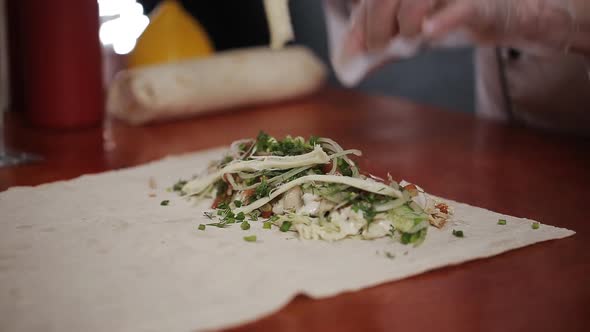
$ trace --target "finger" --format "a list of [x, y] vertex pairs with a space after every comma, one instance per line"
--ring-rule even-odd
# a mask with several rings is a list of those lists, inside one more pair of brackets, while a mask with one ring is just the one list
[[366, 18], [365, 10], [366, 11], [364, 2], [359, 4], [352, 9], [350, 20], [350, 28], [346, 37], [344, 44], [344, 49], [345, 53], [349, 56], [354, 56], [366, 52], [365, 28], [366, 24], [365, 22]]
[[386, 47], [397, 32], [397, 28], [396, 13], [398, 8], [399, 0], [366, 0], [366, 15], [365, 22], [366, 26], [365, 31], [367, 46], [368, 50], [381, 50]]
[[406, 37], [413, 37], [421, 33], [424, 20], [427, 16], [434, 8], [436, 3], [435, 0], [406, 0], [401, 3], [398, 13], [398, 19], [400, 31], [400, 34]]
[[423, 22], [422, 29], [427, 38], [434, 39], [439, 38], [459, 28], [470, 25], [476, 18], [478, 11], [473, 1], [453, 1], [446, 7]]

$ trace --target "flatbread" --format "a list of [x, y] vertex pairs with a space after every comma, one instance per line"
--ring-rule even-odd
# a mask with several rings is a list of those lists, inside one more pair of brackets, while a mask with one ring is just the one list
[[[223, 150], [217, 149], [178, 157], [172, 157], [143, 166], [29, 188], [13, 188], [0, 194], [0, 331], [189, 331], [224, 328], [255, 320], [278, 310], [298, 294], [322, 298], [408, 277], [434, 269], [490, 256], [539, 242], [571, 236], [573, 231], [545, 225], [534, 231], [531, 220], [512, 217], [454, 202], [456, 219], [442, 230], [430, 229], [426, 241], [416, 249], [385, 239], [373, 241], [347, 240], [333, 243], [296, 240], [296, 234], [262, 229], [262, 222], [251, 222], [252, 230], [244, 231], [237, 227], [199, 231], [196, 226], [209, 221], [202, 215], [205, 205], [195, 206], [164, 189], [182, 177], [188, 177], [205, 168], [209, 161], [220, 157]], [[465, 238], [456, 238], [451, 233], [454, 228], [464, 230]], [[257, 242], [251, 243], [242, 240], [245, 235], [257, 235]], [[507, 219], [507, 226], [496, 225], [500, 218]], [[169, 206], [160, 206], [162, 200], [170, 200]], [[395, 255], [395, 259], [388, 258], [387, 253]]]
[[289, 7], [289, 0], [264, 0], [264, 5], [270, 32], [271, 41], [270, 45], [272, 49], [281, 49], [290, 41], [294, 39], [294, 34]]
[[273, 51], [265, 47], [248, 48], [223, 52], [207, 58], [133, 69], [120, 72], [110, 86], [107, 101], [108, 114], [134, 125], [194, 116], [204, 113], [248, 105], [255, 105], [299, 97], [317, 91], [324, 83], [327, 76], [326, 66], [309, 48], [296, 46], [277, 51]]

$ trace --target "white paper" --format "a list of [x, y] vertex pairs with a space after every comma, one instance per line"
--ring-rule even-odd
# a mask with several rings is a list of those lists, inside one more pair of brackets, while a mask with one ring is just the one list
[[[209, 161], [218, 157], [222, 150], [211, 151], [170, 158], [139, 167], [30, 188], [12, 188], [0, 195], [0, 331], [189, 331], [224, 328], [255, 320], [278, 310], [299, 293], [319, 298], [357, 290], [415, 275], [436, 268], [494, 255], [538, 242], [572, 236], [574, 232], [545, 225], [533, 231], [531, 220], [519, 219], [456, 203], [456, 224], [451, 223], [442, 230], [430, 229], [426, 241], [418, 248], [404, 246], [389, 239], [372, 241], [348, 240], [333, 243], [298, 240], [295, 233], [263, 230], [261, 222], [251, 222], [252, 229], [244, 232], [239, 226], [225, 229], [208, 227], [206, 231], [197, 230], [198, 225], [208, 221], [202, 214], [203, 208], [197, 207], [164, 190], [180, 178], [187, 178], [205, 168]], [[456, 238], [451, 233], [453, 228], [464, 230], [465, 238]], [[242, 237], [255, 234], [259, 237], [256, 243], [245, 242]], [[499, 218], [507, 219], [507, 226], [496, 225]], [[158, 189], [149, 189], [152, 176]], [[161, 206], [160, 202], [166, 199], [171, 201], [169, 206]], [[386, 258], [386, 251], [395, 255], [394, 259]]]

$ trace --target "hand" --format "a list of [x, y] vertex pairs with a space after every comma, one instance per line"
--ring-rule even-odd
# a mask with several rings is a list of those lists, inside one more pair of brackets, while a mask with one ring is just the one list
[[410, 37], [422, 35], [429, 39], [438, 39], [453, 31], [461, 29], [467, 31], [475, 41], [487, 44], [502, 44], [507, 46], [559, 51], [573, 51], [590, 55], [590, 0], [361, 0], [358, 5], [350, 33], [348, 43], [362, 47], [369, 51], [380, 50], [387, 46], [392, 38], [399, 36]]

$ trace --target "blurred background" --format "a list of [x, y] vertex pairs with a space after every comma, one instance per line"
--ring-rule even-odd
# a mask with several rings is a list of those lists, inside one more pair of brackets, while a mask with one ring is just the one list
[[[474, 108], [472, 49], [454, 49], [427, 52], [409, 60], [389, 65], [375, 73], [360, 85], [357, 89], [370, 93], [404, 97], [419, 103], [437, 106], [453, 111], [472, 112]], [[259, 45], [268, 45], [269, 34], [262, 0], [218, 0], [212, 1], [180, 0], [179, 2], [190, 16], [200, 23], [216, 51]], [[104, 82], [106, 86], [117, 71], [126, 68], [138, 38], [150, 23], [149, 17], [162, 1], [156, 0], [98, 0], [99, 14], [99, 35], [101, 44]], [[32, 17], [46, 23], [50, 20], [47, 15], [31, 13], [29, 4], [29, 11], [23, 14], [30, 0], [22, 1], [0, 0], [1, 7], [6, 6], [7, 13], [0, 12], [0, 80], [0, 107], [7, 108], [9, 95], [12, 99], [13, 109], [22, 109], [18, 99], [26, 99], [21, 96], [19, 87], [26, 81], [26, 70], [22, 64], [23, 58], [19, 51], [27, 48], [28, 38], [22, 38], [22, 31], [31, 32]], [[329, 66], [325, 21], [321, 0], [291, 0], [290, 4], [296, 37], [296, 43], [305, 45], [312, 49]], [[74, 10], [71, 17], [53, 18], [53, 21], [65, 21], [59, 29], [72, 29], [78, 19], [83, 23], [84, 17], [77, 18]], [[61, 0], [49, 2], [64, 16], [64, 6], [73, 2]], [[46, 42], [49, 47], [59, 47], [50, 44], [50, 40], [41, 41], [35, 40], [36, 47], [42, 48], [41, 42]], [[35, 31], [39, 36], [47, 27], [39, 23]], [[340, 85], [331, 73], [329, 83], [335, 86]], [[2, 26], [8, 26], [6, 34]], [[37, 62], [44, 60], [40, 57]]]
[[[474, 79], [472, 55], [472, 49], [455, 49], [430, 51], [404, 62], [390, 65], [377, 72], [358, 87], [361, 91], [396, 96], [401, 96], [423, 104], [430, 104], [454, 111], [472, 112], [474, 108]], [[261, 0], [222, 0], [208, 1], [182, 0], [184, 7], [201, 22], [210, 35], [217, 49], [220, 50], [252, 45], [268, 44], [268, 30]], [[305, 45], [314, 50], [325, 62], [330, 63], [326, 37], [326, 30], [321, 0], [291, 0], [290, 5], [297, 43]], [[146, 13], [150, 13], [160, 1], [156, 0], [139, 0]], [[339, 85], [332, 74], [330, 84]]]

